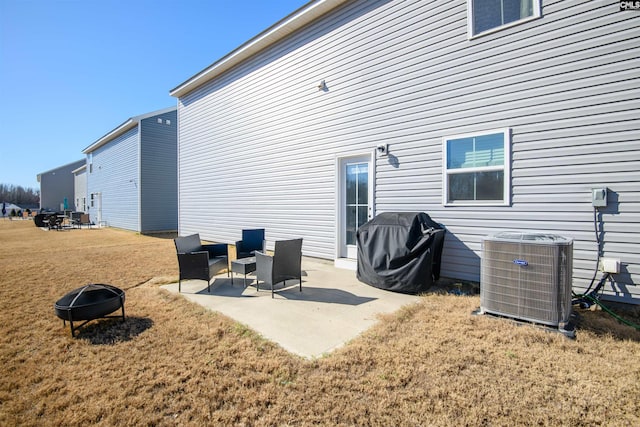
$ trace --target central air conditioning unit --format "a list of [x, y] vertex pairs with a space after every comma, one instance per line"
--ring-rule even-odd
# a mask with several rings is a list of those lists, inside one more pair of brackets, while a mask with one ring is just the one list
[[569, 324], [572, 307], [571, 295], [572, 283], [573, 239], [552, 234], [524, 232], [502, 232], [483, 239], [480, 292], [481, 299], [480, 314], [487, 313], [554, 327], [569, 336], [574, 337], [573, 327]]

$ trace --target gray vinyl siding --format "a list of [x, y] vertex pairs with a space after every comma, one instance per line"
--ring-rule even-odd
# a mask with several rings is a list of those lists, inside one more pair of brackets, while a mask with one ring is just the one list
[[[140, 154], [141, 158], [140, 169], [141, 224], [142, 232], [177, 230], [177, 112], [175, 111], [141, 120], [140, 124], [141, 142]], [[158, 123], [159, 118], [163, 123]]]
[[[618, 1], [542, 1], [543, 18], [471, 40], [467, 38], [467, 2], [459, 1], [353, 1], [179, 99], [179, 233], [198, 232], [209, 240], [234, 242], [244, 227], [266, 227], [268, 240], [303, 236], [305, 255], [333, 259], [336, 252], [336, 157], [351, 153], [370, 153], [380, 142], [389, 144], [389, 156], [375, 160], [375, 211], [425, 211], [448, 229], [443, 257], [442, 276], [479, 281], [482, 237], [506, 229], [551, 231], [574, 239], [574, 290], [585, 289], [594, 273], [596, 254], [590, 188], [608, 186], [610, 205], [597, 217], [604, 222], [604, 256], [621, 258], [623, 269], [607, 292], [611, 298], [639, 302], [640, 258], [640, 117], [640, 49], [636, 40], [640, 29], [640, 14], [620, 11]], [[442, 206], [442, 138], [448, 136], [510, 127], [512, 136], [511, 205], [498, 207]], [[330, 90], [321, 93], [316, 87], [323, 78]]]
[[[101, 193], [101, 203], [102, 207], [101, 218], [108, 226], [126, 229], [140, 232], [138, 186], [140, 185], [139, 178], [139, 139], [138, 126], [135, 127], [93, 151], [92, 160], [92, 166], [87, 179], [88, 193]], [[89, 207], [90, 216], [94, 222], [98, 217], [98, 206]]]
[[74, 175], [72, 171], [78, 168], [84, 164], [84, 160], [80, 160], [75, 162], [61, 166], [39, 174], [40, 180], [40, 208], [53, 211], [61, 211], [66, 197], [67, 205], [69, 210], [75, 210]]
[[[482, 236], [505, 229], [547, 230], [574, 238], [574, 289], [584, 289], [592, 279], [596, 257], [596, 247], [590, 193], [592, 187], [609, 187], [611, 204], [601, 215], [604, 225], [605, 256], [620, 258], [624, 267], [614, 287], [608, 286], [609, 294], [627, 300], [640, 295], [635, 284], [640, 276], [640, 258], [637, 244], [640, 231], [640, 148], [638, 144], [639, 52], [634, 38], [640, 27], [638, 16], [618, 12], [617, 2], [554, 2], [544, 1], [542, 19], [471, 41], [466, 40], [464, 20], [456, 27], [442, 29], [442, 35], [447, 34], [448, 47], [435, 50], [437, 61], [402, 69], [398, 79], [405, 79], [407, 72], [423, 75], [421, 89], [404, 98], [412, 106], [401, 125], [407, 134], [392, 133], [387, 141], [401, 168], [395, 168], [382, 158], [377, 165], [376, 198], [378, 210], [425, 210], [448, 228], [442, 275], [478, 281]], [[442, 136], [508, 127], [512, 129], [512, 204], [508, 207], [442, 207]], [[461, 5], [458, 14], [463, 18], [467, 13]], [[433, 39], [444, 38], [432, 32]]]

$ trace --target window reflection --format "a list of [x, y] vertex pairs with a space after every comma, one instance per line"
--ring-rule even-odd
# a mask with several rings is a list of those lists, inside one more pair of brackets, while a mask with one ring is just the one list
[[368, 218], [368, 163], [346, 164], [346, 231], [345, 242], [349, 245], [356, 245], [356, 232], [359, 226], [367, 222]]

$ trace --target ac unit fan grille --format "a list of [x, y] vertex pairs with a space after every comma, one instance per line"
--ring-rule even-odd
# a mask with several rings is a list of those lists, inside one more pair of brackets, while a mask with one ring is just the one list
[[571, 295], [572, 245], [558, 245], [497, 241], [487, 239], [483, 243], [483, 253], [481, 279], [481, 311], [548, 325], [555, 326], [568, 322], [571, 311]]

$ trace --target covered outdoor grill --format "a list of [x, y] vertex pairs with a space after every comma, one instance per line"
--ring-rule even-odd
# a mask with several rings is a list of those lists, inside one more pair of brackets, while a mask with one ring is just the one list
[[34, 223], [36, 227], [45, 227], [48, 225], [43, 221], [51, 214], [47, 213], [39, 213], [34, 216]]
[[425, 291], [439, 278], [441, 256], [445, 231], [444, 227], [432, 220], [428, 214], [420, 212], [386, 212], [380, 214], [360, 227], [357, 232], [358, 257], [357, 264], [357, 278], [361, 281], [375, 287], [403, 293], [417, 293]]

